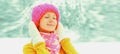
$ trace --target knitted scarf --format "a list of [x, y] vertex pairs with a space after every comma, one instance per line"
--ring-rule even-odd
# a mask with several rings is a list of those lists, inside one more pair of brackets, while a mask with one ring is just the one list
[[46, 45], [46, 46], [50, 52], [50, 54], [58, 54], [59, 50], [60, 50], [60, 46], [59, 39], [57, 35], [58, 34], [52, 33], [46, 33], [40, 32], [41, 36], [44, 38]]

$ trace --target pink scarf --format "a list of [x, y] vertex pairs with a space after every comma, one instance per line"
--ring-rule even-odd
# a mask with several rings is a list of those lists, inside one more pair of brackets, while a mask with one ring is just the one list
[[49, 33], [51, 34], [47, 33], [40, 32], [41, 35], [44, 39], [46, 43], [46, 47], [50, 50], [50, 54], [58, 54], [58, 53], [60, 49], [60, 45], [58, 36], [54, 33]]

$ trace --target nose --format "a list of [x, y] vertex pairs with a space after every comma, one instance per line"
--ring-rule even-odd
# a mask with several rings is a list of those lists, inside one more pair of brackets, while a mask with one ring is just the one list
[[50, 24], [51, 23], [52, 23], [54, 19], [51, 17], [49, 19]]

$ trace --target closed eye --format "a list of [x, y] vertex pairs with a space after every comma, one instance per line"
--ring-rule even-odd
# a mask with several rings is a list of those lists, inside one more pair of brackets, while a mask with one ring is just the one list
[[50, 18], [46, 16], [45, 18]]
[[54, 16], [53, 19], [56, 19]]

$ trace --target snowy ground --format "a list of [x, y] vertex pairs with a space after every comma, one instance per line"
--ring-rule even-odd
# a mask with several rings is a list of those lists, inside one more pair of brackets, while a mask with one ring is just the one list
[[[98, 43], [94, 42], [82, 42], [78, 43], [74, 44], [74, 45], [77, 50], [78, 52], [79, 50], [79, 54], [120, 54], [119, 49], [120, 51], [120, 43], [113, 42], [109, 43], [100, 43], [96, 42]], [[27, 38], [1, 38], [0, 41], [0, 54], [23, 54], [22, 51], [23, 45], [29, 42], [31, 40]]]

